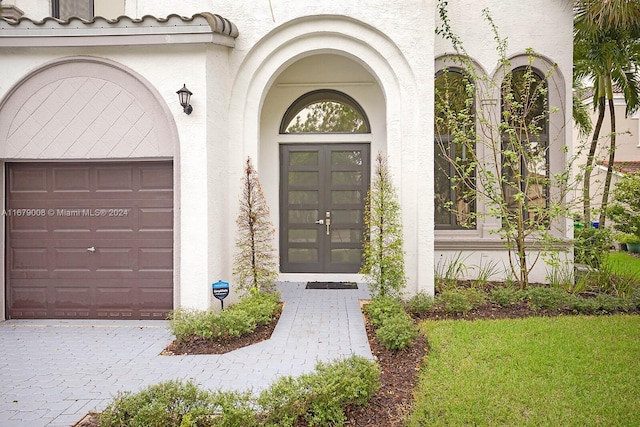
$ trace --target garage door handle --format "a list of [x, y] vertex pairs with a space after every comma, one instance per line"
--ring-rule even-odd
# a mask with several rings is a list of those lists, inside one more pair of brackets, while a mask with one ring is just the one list
[[96, 251], [95, 247], [92, 246], [92, 247], [87, 248], [87, 251], [92, 252], [92, 253]]

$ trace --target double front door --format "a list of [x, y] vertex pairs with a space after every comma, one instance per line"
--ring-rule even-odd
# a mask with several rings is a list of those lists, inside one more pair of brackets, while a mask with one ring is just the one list
[[282, 272], [337, 273], [358, 273], [362, 260], [363, 217], [366, 195], [369, 187], [370, 161], [369, 144], [289, 144], [280, 146], [280, 181], [281, 185], [280, 208], [280, 251]]

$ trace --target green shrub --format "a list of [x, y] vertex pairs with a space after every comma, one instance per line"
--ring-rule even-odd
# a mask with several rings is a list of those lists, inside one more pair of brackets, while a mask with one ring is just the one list
[[588, 288], [594, 290], [625, 298], [629, 298], [636, 289], [640, 288], [640, 274], [636, 271], [627, 271], [619, 265], [607, 262], [602, 265], [598, 270], [591, 271], [585, 275], [584, 279], [587, 283]]
[[483, 305], [487, 302], [488, 297], [486, 293], [482, 289], [476, 288], [467, 288], [462, 291], [467, 297], [472, 308], [477, 308]]
[[612, 313], [623, 311], [633, 310], [635, 308], [632, 300], [625, 300], [624, 298], [618, 297], [604, 293], [600, 293], [592, 298], [585, 298], [578, 296], [571, 296], [568, 302], [569, 308], [581, 314], [591, 314], [599, 312]]
[[295, 426], [302, 418], [311, 426], [343, 425], [346, 418], [344, 412], [347, 407], [366, 404], [380, 386], [380, 370], [374, 362], [357, 355], [330, 363], [318, 363], [315, 371], [295, 378], [289, 376], [280, 378], [256, 398], [250, 392], [213, 392], [201, 390], [192, 382], [170, 381], [151, 386], [137, 393], [119, 393], [100, 416], [99, 423], [101, 427], [123, 426], [132, 427], [160, 426], [165, 427], [220, 427]]
[[559, 309], [566, 305], [569, 300], [569, 295], [563, 289], [540, 286], [536, 286], [527, 290], [526, 295], [530, 307], [535, 310], [545, 309], [554, 310]]
[[446, 290], [442, 292], [437, 296], [436, 301], [438, 304], [442, 305], [446, 312], [450, 313], [459, 314], [463, 314], [468, 312], [473, 308], [468, 296], [464, 293], [458, 290], [452, 289], [454, 290]]
[[241, 310], [245, 312], [255, 320], [257, 324], [261, 325], [270, 323], [274, 316], [280, 308], [280, 293], [274, 293], [260, 292], [249, 296], [242, 297], [238, 303], [231, 307], [235, 310]]
[[322, 426], [333, 425], [344, 425], [345, 418], [344, 410], [348, 407], [354, 405], [361, 406], [366, 404], [380, 386], [380, 371], [375, 363], [363, 357], [357, 356], [353, 356], [333, 363], [317, 363], [315, 374], [304, 376], [303, 381], [311, 392], [309, 409], [306, 419], [309, 424]]
[[180, 308], [171, 312], [169, 316], [169, 327], [171, 331], [176, 337], [177, 341], [181, 341], [193, 335], [209, 338], [213, 337], [215, 321], [218, 315], [212, 311], [207, 311], [185, 308]]
[[203, 419], [194, 419], [195, 424], [184, 424], [184, 418], [182, 427], [192, 426], [203, 427], [210, 425], [217, 427], [234, 427], [238, 426], [249, 427], [255, 427], [259, 426], [258, 417], [255, 410], [255, 405], [253, 396], [249, 392], [217, 391], [212, 394], [210, 400], [217, 410], [213, 417], [209, 416]]
[[591, 298], [585, 298], [581, 296], [577, 295], [570, 295], [567, 302], [569, 308], [577, 313], [582, 314], [591, 314], [596, 313], [599, 309], [599, 303], [595, 299]]
[[370, 301], [365, 307], [365, 311], [370, 321], [376, 328], [381, 326], [385, 318], [394, 316], [404, 312], [404, 308], [402, 302], [397, 298], [390, 296], [377, 296]]
[[507, 307], [518, 302], [522, 300], [523, 297], [521, 292], [513, 288], [509, 287], [498, 287], [491, 291], [490, 299], [493, 303], [498, 305], [502, 307]]
[[171, 312], [169, 318], [169, 326], [178, 341], [182, 341], [192, 336], [196, 336], [213, 339], [231, 336], [240, 336], [252, 332], [257, 325], [269, 323], [273, 318], [280, 308], [279, 302], [280, 296], [276, 293], [259, 292], [243, 298], [236, 304], [218, 313], [212, 310], [198, 310], [181, 308]]
[[303, 417], [310, 426], [318, 425], [323, 426], [329, 425], [338, 426], [343, 425], [345, 420], [344, 410], [349, 406], [366, 404], [380, 386], [379, 377], [381, 372], [375, 363], [360, 356], [351, 357], [330, 363], [318, 363], [315, 372], [295, 378], [288, 376], [279, 378], [271, 387], [260, 394], [257, 401], [259, 407], [264, 415], [264, 425], [271, 426], [293, 426]]
[[[204, 426], [226, 426], [239, 425], [248, 426], [255, 425], [255, 416], [250, 407], [249, 394], [231, 393], [213, 393], [199, 389], [193, 382], [170, 381], [151, 386], [135, 394], [127, 393], [120, 393], [106, 409], [101, 413], [99, 421], [101, 427], [121, 426], [134, 427], [162, 426], [167, 427]], [[212, 421], [213, 414], [217, 414], [216, 423]]]
[[383, 321], [382, 326], [376, 330], [376, 335], [383, 346], [389, 350], [398, 351], [412, 346], [415, 339], [418, 335], [419, 332], [417, 327], [411, 318], [406, 314], [401, 314], [387, 318]]
[[300, 379], [290, 376], [285, 376], [279, 378], [268, 388], [261, 393], [256, 401], [263, 414], [263, 424], [269, 426], [275, 426], [292, 427], [299, 419], [305, 415], [308, 409], [308, 390], [304, 389]]
[[630, 299], [630, 302], [632, 306], [632, 308], [639, 309], [640, 309], [640, 288], [637, 288], [633, 294]]
[[253, 331], [257, 325], [256, 319], [248, 313], [242, 310], [222, 310], [216, 318], [213, 327], [214, 332], [213, 335], [215, 338], [234, 337], [238, 337], [249, 333]]
[[599, 268], [604, 262], [612, 244], [612, 235], [610, 229], [604, 228], [592, 228], [579, 229], [575, 229], [574, 256], [574, 262], [588, 265], [594, 268]]
[[640, 173], [638, 174], [624, 174], [617, 182], [612, 192], [614, 197], [606, 212], [608, 217], [613, 221], [615, 229], [619, 232], [634, 235], [639, 242], [640, 238], [640, 199], [638, 195], [640, 191]]
[[406, 306], [409, 313], [416, 316], [420, 316], [425, 314], [429, 312], [434, 304], [434, 297], [428, 294], [422, 290], [411, 297], [407, 302]]
[[625, 310], [627, 306], [624, 299], [622, 298], [607, 294], [598, 294], [594, 299], [598, 305], [598, 309], [605, 312], [611, 313], [620, 311]]

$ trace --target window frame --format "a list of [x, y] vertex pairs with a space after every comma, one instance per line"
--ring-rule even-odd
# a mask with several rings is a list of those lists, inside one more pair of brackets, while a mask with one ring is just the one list
[[[447, 156], [451, 159], [456, 159], [458, 156], [457, 144], [454, 144], [454, 137], [450, 133], [444, 134], [440, 134], [437, 129], [436, 118], [437, 112], [435, 107], [436, 99], [435, 89], [436, 85], [436, 79], [445, 73], [455, 73], [459, 75], [464, 79], [469, 79], [473, 85], [474, 83], [460, 67], [442, 67], [436, 71], [434, 78], [434, 187], [438, 180], [438, 176], [440, 172], [437, 160], [443, 150], [443, 144], [446, 144], [447, 152]], [[436, 230], [477, 230], [477, 220], [473, 220], [471, 225], [462, 224], [459, 220], [459, 214], [454, 210], [444, 207], [449, 213], [449, 223], [438, 222], [438, 217], [436, 216], [437, 206], [434, 206], [434, 226]], [[451, 203], [456, 200], [458, 191], [452, 186], [452, 178], [456, 173], [456, 167], [448, 159], [444, 159], [448, 164], [448, 171], [444, 171], [449, 184], [448, 198], [445, 203]], [[477, 110], [476, 106], [477, 98], [477, 93], [472, 100], [471, 112], [473, 116], [474, 130], [471, 132], [476, 133], [476, 128]], [[479, 207], [476, 198], [468, 203], [471, 214], [475, 215]], [[437, 188], [434, 188], [434, 204], [438, 204], [437, 193]], [[463, 146], [463, 159], [467, 158], [465, 151]], [[476, 180], [474, 179], [473, 185], [476, 186]], [[473, 148], [477, 151], [477, 145]]]
[[[279, 134], [283, 135], [300, 134], [321, 134], [325, 133], [338, 134], [371, 134], [371, 127], [368, 117], [361, 105], [353, 98], [345, 93], [332, 89], [319, 89], [304, 94], [296, 99], [288, 108], [283, 116], [279, 129]], [[290, 124], [301, 111], [311, 105], [320, 102], [333, 102], [347, 105], [360, 115], [364, 122], [365, 130], [360, 132], [287, 132], [286, 130]]]
[[[551, 172], [550, 149], [551, 149], [550, 132], [551, 118], [549, 88], [549, 82], [542, 71], [536, 67], [528, 65], [520, 65], [509, 70], [508, 74], [503, 77], [500, 89], [500, 119], [502, 124], [505, 107], [505, 90], [504, 86], [507, 76], [519, 72], [527, 73], [529, 70], [535, 77], [539, 79], [539, 84], [544, 84], [545, 96], [543, 104], [545, 109], [542, 113], [545, 117], [544, 124], [540, 133], [528, 140], [532, 143], [543, 144], [544, 156], [544, 164], [545, 176], [541, 178], [545, 183], [541, 194], [544, 199], [544, 209], [548, 208], [550, 199], [550, 192], [551, 190], [549, 182]], [[531, 199], [527, 193], [528, 178], [530, 173], [526, 158], [519, 158], [519, 169], [518, 173], [522, 176], [519, 192], [525, 193], [526, 199], [524, 206], [523, 218], [529, 221], [531, 212], [527, 207], [537, 199]], [[504, 151], [509, 140], [507, 136], [502, 134], [500, 159], [502, 165], [501, 169], [504, 177], [508, 172], [505, 167], [505, 160]], [[509, 190], [506, 184], [503, 184], [503, 190], [505, 197], [505, 201], [509, 204], [508, 195]], [[508, 93], [512, 93], [511, 89]]]
[[85, 0], [88, 4], [89, 7], [88, 12], [90, 16], [84, 17], [76, 15], [72, 15], [65, 17], [60, 17], [60, 9], [61, 3], [69, 0], [52, 0], [51, 6], [52, 8], [52, 17], [58, 19], [67, 20], [73, 16], [78, 17], [84, 19], [91, 19], [95, 17], [95, 7], [94, 0]]

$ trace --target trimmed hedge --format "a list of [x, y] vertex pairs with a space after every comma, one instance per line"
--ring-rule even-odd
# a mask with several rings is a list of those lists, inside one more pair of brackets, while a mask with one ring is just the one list
[[169, 318], [169, 328], [179, 342], [192, 336], [196, 336], [213, 339], [227, 337], [238, 337], [252, 332], [258, 325], [267, 324], [271, 321], [280, 308], [280, 294], [262, 292], [244, 297], [237, 303], [226, 309], [219, 312], [211, 310], [197, 310], [180, 308], [171, 312]]
[[192, 382], [170, 381], [151, 386], [137, 393], [119, 393], [100, 415], [100, 427], [120, 426], [135, 427], [161, 426], [166, 427], [205, 427], [222, 426], [233, 427], [292, 426], [303, 419], [310, 426], [342, 426], [346, 420], [345, 409], [350, 406], [365, 406], [380, 386], [380, 368], [372, 361], [356, 355], [329, 363], [318, 363], [314, 372], [295, 378], [290, 376], [282, 377], [256, 397], [249, 393], [210, 391], [202, 390]]

